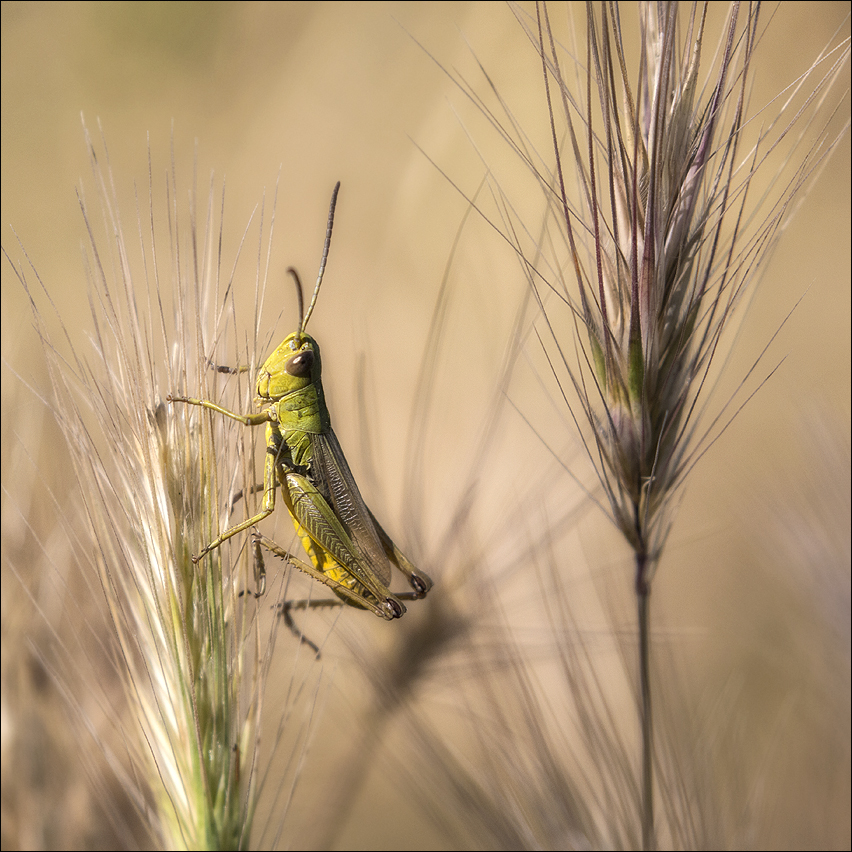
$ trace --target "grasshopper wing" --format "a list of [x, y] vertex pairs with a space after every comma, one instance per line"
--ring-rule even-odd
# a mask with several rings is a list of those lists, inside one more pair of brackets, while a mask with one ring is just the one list
[[391, 579], [391, 568], [395, 567], [404, 574], [416, 593], [413, 597], [423, 597], [432, 585], [432, 581], [423, 573], [417, 570], [401, 552], [382, 528], [366, 505], [355, 481], [333, 429], [329, 426], [323, 433], [312, 435], [313, 463], [315, 472], [327, 488], [329, 498], [338, 517], [367, 563], [384, 585], [389, 586]]
[[369, 511], [362, 497], [334, 432], [330, 427], [322, 433], [311, 435], [313, 455], [312, 462], [312, 474], [328, 489], [328, 496], [336, 514], [366, 563], [385, 586], [389, 586], [391, 579], [391, 565], [380, 541]]

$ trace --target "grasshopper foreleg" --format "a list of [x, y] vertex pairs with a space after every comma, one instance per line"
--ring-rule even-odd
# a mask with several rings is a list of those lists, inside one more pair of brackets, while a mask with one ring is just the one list
[[[254, 526], [273, 513], [275, 506], [275, 491], [277, 483], [275, 469], [275, 459], [267, 454], [264, 476], [264, 490], [265, 494], [261, 511], [254, 516], [226, 530], [216, 539], [205, 547], [196, 555], [191, 558], [196, 563], [208, 553], [236, 534]], [[167, 395], [167, 401], [199, 406], [209, 410], [214, 411], [249, 426], [255, 426], [270, 422], [271, 418], [268, 411], [246, 415], [233, 412], [207, 400], [175, 396]]]

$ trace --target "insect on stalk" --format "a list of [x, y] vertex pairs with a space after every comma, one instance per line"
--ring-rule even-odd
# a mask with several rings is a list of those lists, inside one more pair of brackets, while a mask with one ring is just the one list
[[[295, 280], [299, 302], [299, 330], [288, 335], [261, 367], [257, 379], [255, 403], [263, 409], [258, 413], [235, 414], [211, 401], [170, 395], [168, 401], [200, 406], [253, 427], [266, 423], [266, 454], [261, 512], [228, 529], [192, 558], [196, 562], [233, 536], [257, 525], [275, 511], [277, 486], [311, 563], [299, 559], [259, 532], [254, 533], [255, 564], [262, 566], [261, 546], [330, 588], [345, 603], [368, 610], [388, 620], [401, 617], [407, 611], [402, 601], [423, 598], [432, 586], [432, 580], [405, 557], [365, 504], [333, 430], [321, 382], [321, 358], [318, 343], [304, 331], [315, 306], [326, 267], [340, 182], [333, 190], [318, 277], [307, 311], [302, 315], [303, 300], [301, 282], [295, 269], [287, 269]], [[414, 591], [394, 594], [389, 589], [393, 568], [404, 575]], [[314, 601], [306, 606], [325, 606], [330, 602]], [[258, 577], [266, 574], [257, 566]]]

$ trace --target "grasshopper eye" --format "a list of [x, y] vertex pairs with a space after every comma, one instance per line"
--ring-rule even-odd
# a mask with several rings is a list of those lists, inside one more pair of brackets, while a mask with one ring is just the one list
[[286, 362], [284, 369], [287, 374], [297, 378], [306, 378], [310, 377], [314, 361], [314, 352], [310, 349], [306, 349], [289, 358]]

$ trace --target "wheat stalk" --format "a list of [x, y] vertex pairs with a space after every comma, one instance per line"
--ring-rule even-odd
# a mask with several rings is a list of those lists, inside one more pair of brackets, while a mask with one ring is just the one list
[[[557, 48], [546, 3], [536, 6], [537, 35], [556, 161], [555, 181], [543, 184], [567, 251], [567, 274], [557, 282], [574, 317], [582, 359], [576, 367], [564, 355], [564, 332], [557, 313], [538, 299], [546, 325], [541, 337], [553, 345], [547, 356], [566, 397], [573, 418], [591, 426], [592, 443], [585, 443], [608, 502], [612, 520], [634, 552], [639, 634], [640, 717], [642, 733], [641, 814], [643, 849], [655, 848], [650, 646], [652, 580], [672, 524], [672, 503], [701, 453], [722, 430], [700, 425], [704, 396], [718, 347], [774, 244], [786, 212], [815, 166], [837, 141], [823, 138], [797, 162], [791, 180], [770, 200], [765, 218], [755, 220], [754, 184], [772, 149], [786, 139], [799, 116], [767, 118], [753, 143], [745, 139], [753, 65], [761, 31], [760, 5], [731, 4], [708, 78], [700, 79], [708, 6], [693, 3], [682, 15], [677, 4], [641, 4], [638, 73], [628, 71], [618, 4], [607, 4], [587, 12], [584, 92], [563, 77], [561, 51]], [[809, 100], [817, 101], [848, 63], [848, 44], [814, 68], [798, 85], [810, 87]], [[578, 193], [569, 201], [567, 182], [572, 182]]]
[[[635, 665], [641, 756], [635, 774], [609, 719], [582, 726], [587, 750], [600, 762], [611, 827], [602, 830], [596, 816], [603, 805], [579, 777], [561, 791], [565, 813], [560, 844], [656, 847], [658, 835], [688, 843], [691, 833], [668, 808], [659, 827], [653, 802], [662, 789], [669, 807], [673, 780], [653, 777], [663, 755], [654, 745], [651, 592], [683, 488], [695, 466], [756, 391], [747, 382], [764, 357], [760, 356], [731, 399], [714, 406], [709, 391], [718, 379], [723, 353], [792, 211], [850, 126], [832, 131], [834, 113], [845, 101], [841, 86], [850, 61], [848, 39], [826, 49], [794, 84], [765, 106], [752, 104], [753, 77], [768, 27], [760, 4], [729, 4], [714, 44], [709, 21], [719, 6], [639, 3], [637, 43], [621, 20], [626, 4], [586, 4], [584, 25], [573, 27], [573, 7], [567, 7], [568, 28], [557, 35], [553, 19], [567, 10], [539, 2], [531, 15], [519, 4], [512, 8], [540, 62], [541, 92], [550, 139], [549, 155], [534, 147], [535, 129], [521, 124], [484, 68], [483, 92], [456, 72], [446, 72], [505, 143], [516, 172], [526, 173], [545, 204], [540, 228], [530, 225], [522, 192], [482, 153], [490, 202], [467, 195], [456, 176], [443, 172], [515, 253], [538, 316], [519, 325], [529, 362], [539, 365], [537, 378], [556, 393], [594, 471], [600, 491], [586, 493], [602, 508], [633, 553], [637, 633]], [[568, 695], [589, 723], [602, 708], [599, 677], [574, 635], [562, 634], [561, 659]], [[559, 444], [524, 414], [528, 390], [520, 376], [507, 384], [518, 411], [560, 467], [573, 467], [553, 448]], [[469, 807], [500, 836], [523, 845], [523, 831], [471, 794]], [[567, 578], [570, 566], [559, 567], [551, 548], [551, 535], [526, 557]], [[548, 609], [556, 627], [572, 610], [557, 582]], [[527, 823], [531, 835], [551, 846], [557, 833], [543, 816]], [[535, 696], [530, 673], [518, 667], [513, 682], [522, 695]], [[538, 700], [530, 697], [516, 715], [532, 719]], [[770, 365], [757, 380], [758, 389], [775, 370]], [[454, 769], [476, 787], [468, 770]], [[478, 152], [485, 146], [470, 132]]]
[[[228, 313], [213, 310], [222, 281], [212, 184], [206, 221], [199, 221], [193, 195], [188, 210], [177, 199], [182, 192], [174, 168], [166, 181], [172, 207], [164, 217], [156, 207], [152, 172], [149, 163], [148, 212], [138, 219], [139, 259], [123, 225], [105, 145], [99, 155], [87, 134], [98, 204], [93, 210], [81, 196], [81, 208], [89, 239], [87, 259], [92, 328], [90, 348], [80, 344], [79, 335], [42, 306], [51, 297], [39, 279], [34, 287], [22, 268], [17, 274], [28, 292], [50, 370], [54, 396], [49, 405], [65, 435], [91, 537], [89, 566], [107, 606], [113, 635], [109, 675], [122, 682], [125, 706], [116, 710], [124, 759], [111, 759], [143, 823], [162, 848], [244, 849], [249, 843], [258, 791], [257, 738], [269, 637], [262, 637], [253, 596], [242, 594], [249, 579], [245, 560], [218, 554], [196, 566], [190, 556], [215, 533], [227, 502], [219, 483], [219, 465], [246, 458], [246, 446], [230, 447], [225, 435], [205, 420], [170, 411], [163, 400], [168, 390], [186, 382], [209, 383], [206, 354], [218, 345]], [[88, 721], [71, 671], [60, 665], [55, 674], [72, 696], [81, 722], [108, 753], [111, 748]], [[171, 316], [166, 300], [166, 281], [176, 297]], [[105, 236], [99, 236], [97, 218], [101, 217]]]

